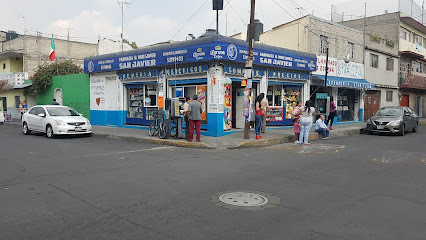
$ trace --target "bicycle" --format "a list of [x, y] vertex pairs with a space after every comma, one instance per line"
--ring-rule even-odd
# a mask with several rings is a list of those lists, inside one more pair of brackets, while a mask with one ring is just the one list
[[167, 127], [164, 120], [164, 116], [163, 115], [160, 119], [158, 116], [158, 114], [156, 114], [155, 117], [155, 119], [150, 123], [148, 132], [150, 136], [160, 135], [158, 136], [163, 139], [166, 137]]

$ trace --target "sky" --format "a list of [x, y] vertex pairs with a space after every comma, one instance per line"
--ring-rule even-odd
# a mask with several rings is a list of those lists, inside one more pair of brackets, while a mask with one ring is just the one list
[[[38, 30], [43, 36], [55, 35], [55, 37], [66, 39], [68, 32], [71, 40], [95, 43], [100, 37], [116, 41], [120, 41], [121, 27], [121, 8], [118, 2], [122, 0], [0, 0], [0, 31], [13, 30], [22, 34], [26, 28], [29, 34], [35, 35]], [[192, 34], [197, 37], [201, 35], [209, 28], [216, 28], [216, 12], [212, 10], [212, 0], [126, 0], [132, 4], [124, 5], [124, 37], [131, 42], [135, 41], [139, 47], [170, 40], [182, 41], [188, 38], [188, 34]], [[363, 15], [364, 9], [364, 2], [367, 1], [367, 15], [381, 14], [386, 10], [390, 12], [398, 11], [398, 0], [256, 0], [256, 10], [255, 18], [260, 20], [264, 25], [264, 31], [269, 30], [273, 27], [308, 14], [330, 20], [331, 5], [335, 5], [338, 13], [344, 12], [346, 17]], [[224, 0], [224, 10], [220, 12], [219, 32], [223, 35], [230, 35], [241, 32], [246, 32], [246, 26], [249, 22], [250, 10], [250, 0]], [[423, 0], [413, 0], [421, 5]]]

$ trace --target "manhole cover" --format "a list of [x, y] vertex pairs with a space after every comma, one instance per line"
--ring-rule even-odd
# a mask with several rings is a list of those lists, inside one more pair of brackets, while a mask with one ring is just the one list
[[260, 206], [266, 204], [269, 200], [264, 196], [258, 194], [245, 192], [231, 192], [221, 195], [219, 198], [219, 200], [227, 204], [238, 206]]
[[232, 191], [221, 192], [216, 194], [211, 197], [211, 202], [218, 207], [222, 207], [235, 210], [261, 210], [274, 207], [280, 203], [280, 198], [269, 193], [247, 190], [236, 190]]

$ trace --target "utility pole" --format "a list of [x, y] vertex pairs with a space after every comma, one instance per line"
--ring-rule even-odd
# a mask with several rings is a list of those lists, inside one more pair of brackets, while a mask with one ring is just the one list
[[26, 17], [21, 15], [19, 18], [22, 18], [24, 21], [24, 36], [23, 43], [24, 47], [23, 52], [23, 72], [25, 73], [27, 70], [27, 39], [26, 32], [27, 34], [26, 23]]
[[423, 0], [422, 7], [422, 24], [424, 24], [424, 20], [423, 22], [424, 16], [424, 2], [426, 1]]
[[124, 51], [124, 43], [123, 39], [124, 40], [123, 36], [124, 22], [124, 6], [125, 4], [128, 8], [131, 3], [126, 0], [120, 1], [117, 0], [117, 1], [121, 8], [121, 12], [122, 18], [121, 17], [122, 28], [121, 35], [122, 49], [120, 50]]
[[[254, 61], [253, 55], [254, 55], [253, 51], [254, 45], [254, 24], [255, 4], [255, 0], [251, 0], [251, 11], [250, 16], [249, 37], [249, 47], [248, 58], [246, 62], [245, 67], [246, 69], [250, 69], [250, 73], [248, 78], [247, 81], [247, 87], [251, 87], [252, 81], [253, 59]], [[244, 135], [244, 139], [249, 139], [250, 137], [250, 106], [249, 108], [248, 115], [246, 120], [245, 122]], [[248, 95], [246, 101], [250, 102], [251, 92], [251, 88], [248, 88]]]
[[70, 54], [71, 56], [70, 44], [71, 46], [70, 39], [70, 29], [73, 29], [71, 28], [66, 28], [67, 32], [67, 51], [68, 59], [72, 58], [71, 57]]
[[366, 44], [366, 23], [367, 25], [366, 21], [367, 5], [365, 1], [364, 21], [363, 36], [363, 64], [365, 64], [365, 53], [366, 51], [365, 52]]

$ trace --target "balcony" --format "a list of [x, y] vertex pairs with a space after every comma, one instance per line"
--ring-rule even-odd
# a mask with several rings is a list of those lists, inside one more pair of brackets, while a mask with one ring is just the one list
[[421, 89], [426, 90], [426, 77], [421, 76], [412, 74], [406, 74], [406, 75], [400, 78], [400, 82], [399, 84], [400, 88], [419, 89]]
[[8, 85], [12, 87], [25, 85], [24, 84], [26, 79], [27, 81], [28, 77], [28, 73], [26, 72], [14, 72], [16, 73], [12, 73], [0, 74], [0, 81], [8, 81]]
[[414, 59], [421, 59], [425, 57], [426, 55], [426, 49], [422, 46], [420, 44], [419, 48], [417, 48], [417, 44], [411, 42], [403, 39], [399, 39], [399, 50], [401, 54]]

